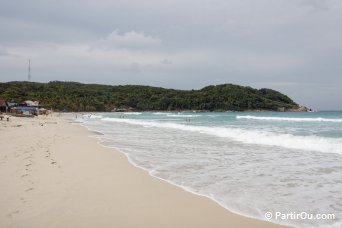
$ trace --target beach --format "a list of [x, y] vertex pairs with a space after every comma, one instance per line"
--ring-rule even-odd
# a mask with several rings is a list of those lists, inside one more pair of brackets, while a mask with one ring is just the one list
[[97, 133], [89, 131], [77, 122], [59, 117], [44, 117], [40, 116], [33, 118], [10, 118], [10, 122], [0, 120], [0, 178], [1, 182], [0, 195], [0, 227], [170, 227], [278, 227], [275, 224], [245, 217], [230, 212], [208, 198], [189, 193], [178, 187], [151, 176], [145, 171], [130, 164], [126, 156], [114, 149], [101, 146], [96, 137]]

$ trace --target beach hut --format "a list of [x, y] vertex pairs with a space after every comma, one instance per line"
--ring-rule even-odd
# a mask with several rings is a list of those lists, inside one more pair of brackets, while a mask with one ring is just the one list
[[33, 107], [38, 107], [39, 105], [39, 101], [26, 100], [24, 103], [26, 103], [26, 106]]
[[20, 106], [19, 107], [15, 107], [11, 109], [11, 112], [15, 114], [14, 115], [21, 117], [33, 117], [34, 115], [38, 115], [38, 108], [34, 107]]
[[7, 101], [7, 104], [9, 109], [7, 110], [9, 110], [14, 107], [18, 106], [18, 105], [15, 101], [11, 100], [12, 101]]
[[38, 107], [40, 107], [40, 102], [38, 101], [33, 101], [31, 106]]

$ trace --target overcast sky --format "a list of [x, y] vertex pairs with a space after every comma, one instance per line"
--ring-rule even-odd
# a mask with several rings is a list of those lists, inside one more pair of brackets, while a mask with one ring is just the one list
[[288, 95], [298, 103], [320, 110], [342, 109], [342, 1], [336, 0], [101, 0], [0, 0], [0, 81], [27, 80], [28, 59], [31, 59], [32, 81], [45, 82], [56, 80], [106, 84], [140, 84], [182, 89], [198, 89], [211, 84], [231, 83], [251, 86], [257, 88], [270, 88], [278, 90]]

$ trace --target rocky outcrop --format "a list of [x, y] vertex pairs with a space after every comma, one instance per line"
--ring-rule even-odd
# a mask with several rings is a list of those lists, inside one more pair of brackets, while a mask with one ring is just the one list
[[311, 112], [312, 110], [312, 109], [302, 105], [299, 105], [298, 108], [290, 109], [286, 110], [289, 112]]

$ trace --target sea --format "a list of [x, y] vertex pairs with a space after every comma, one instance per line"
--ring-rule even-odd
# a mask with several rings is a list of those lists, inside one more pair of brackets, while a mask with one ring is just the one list
[[151, 175], [178, 186], [192, 193], [208, 197], [230, 211], [249, 217], [297, 227], [342, 227], [342, 112], [302, 112], [298, 113], [286, 112], [125, 112], [123, 113], [87, 113], [83, 115], [78, 114], [77, 120], [90, 130], [97, 132], [96, 136], [102, 146], [115, 148], [126, 155], [131, 163], [145, 170]]

